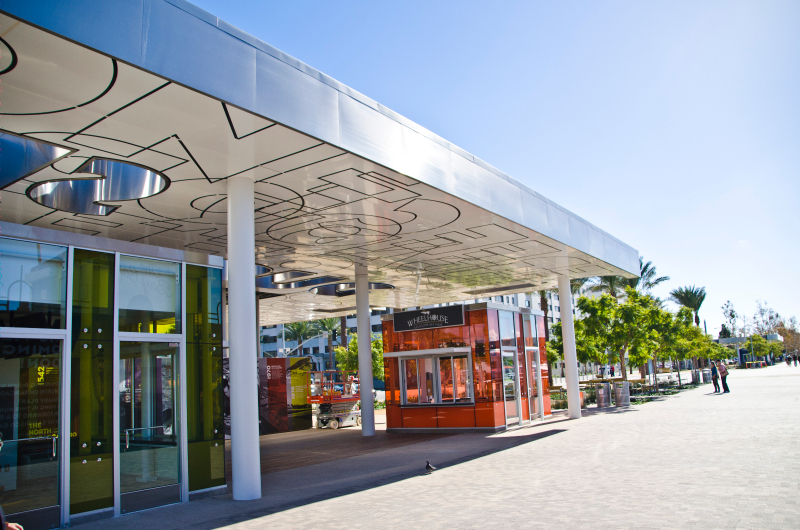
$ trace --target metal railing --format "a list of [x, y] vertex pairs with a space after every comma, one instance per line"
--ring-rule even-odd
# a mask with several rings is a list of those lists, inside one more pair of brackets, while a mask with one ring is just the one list
[[133, 438], [132, 434], [136, 431], [148, 430], [155, 429], [165, 429], [165, 426], [154, 426], [150, 427], [130, 428], [125, 430], [126, 446], [126, 451], [129, 447], [131, 438]]
[[52, 456], [55, 457], [56, 455], [56, 451], [58, 436], [41, 436], [39, 437], [35, 437], [20, 439], [3, 440], [2, 444], [30, 441], [52, 440]]

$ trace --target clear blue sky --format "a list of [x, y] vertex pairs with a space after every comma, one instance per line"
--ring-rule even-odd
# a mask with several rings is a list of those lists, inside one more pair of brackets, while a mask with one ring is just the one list
[[721, 304], [730, 299], [738, 311], [752, 315], [760, 298], [784, 316], [799, 315], [800, 286], [797, 281], [800, 180], [800, 1], [741, 1], [603, 2], [337, 1], [194, 0], [196, 5], [307, 63], [448, 139], [638, 249], [672, 280], [655, 294], [665, 297], [671, 288], [693, 284], [706, 287], [708, 296], [700, 314], [715, 335], [722, 321]]

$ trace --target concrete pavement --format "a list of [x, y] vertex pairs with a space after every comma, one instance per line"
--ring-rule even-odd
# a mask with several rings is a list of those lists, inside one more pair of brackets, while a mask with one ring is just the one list
[[[262, 476], [264, 499], [237, 503], [224, 496], [132, 514], [118, 519], [82, 524], [79, 529], [176, 528], [212, 529], [301, 528], [546, 528], [679, 528], [683, 529], [800, 528], [800, 369], [783, 365], [763, 369], [733, 371], [729, 379], [731, 394], [714, 395], [710, 384], [659, 401], [624, 409], [592, 410], [578, 422], [557, 417], [549, 422], [498, 435], [473, 434], [444, 437]], [[430, 475], [422, 475], [426, 459], [441, 469]]]

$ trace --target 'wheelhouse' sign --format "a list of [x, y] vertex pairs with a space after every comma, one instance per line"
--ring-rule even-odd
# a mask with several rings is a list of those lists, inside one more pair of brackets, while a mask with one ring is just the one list
[[410, 331], [433, 328], [456, 326], [460, 326], [464, 324], [464, 305], [458, 305], [456, 306], [449, 306], [427, 309], [402, 312], [394, 314], [394, 332]]

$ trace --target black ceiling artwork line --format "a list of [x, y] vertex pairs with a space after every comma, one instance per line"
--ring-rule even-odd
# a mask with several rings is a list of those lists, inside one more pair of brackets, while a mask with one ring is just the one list
[[242, 136], [239, 136], [236, 131], [229, 113], [227, 106], [225, 102], [221, 102], [224, 112], [232, 133], [235, 139], [239, 140], [243, 139], [276, 125], [274, 122], [266, 126], [259, 129], [246, 134]]
[[0, 112], [0, 115], [13, 116], [34, 116], [54, 114], [61, 113], [85, 106], [98, 100], [107, 94], [112, 89], [116, 82], [118, 73], [118, 67], [115, 59], [111, 59], [112, 65], [112, 77], [108, 85], [103, 92], [91, 99], [83, 103], [66, 108], [53, 111], [47, 111], [35, 113], [10, 113]]
[[8, 49], [11, 55], [11, 61], [8, 67], [0, 71], [0, 75], [2, 75], [10, 72], [17, 66], [18, 62], [18, 58], [16, 53], [13, 47], [5, 40], [0, 35], [0, 40]]

